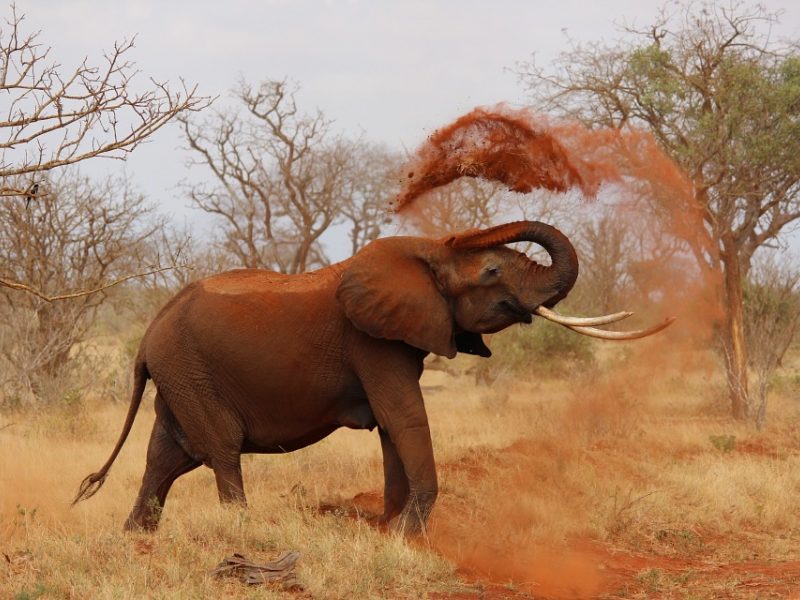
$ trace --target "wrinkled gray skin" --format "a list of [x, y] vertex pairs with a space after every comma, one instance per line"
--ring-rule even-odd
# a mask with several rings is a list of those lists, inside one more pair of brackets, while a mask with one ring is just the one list
[[[178, 293], [152, 322], [142, 341], [134, 369], [134, 389], [129, 412], [119, 441], [104, 467], [84, 480], [75, 502], [99, 490], [130, 429], [148, 378], [156, 384], [156, 418], [148, 448], [146, 469], [138, 496], [126, 524], [126, 529], [156, 529], [170, 485], [181, 475], [204, 464], [214, 470], [220, 501], [245, 503], [240, 462], [241, 453], [283, 453], [315, 443], [340, 427], [378, 429], [384, 460], [385, 487], [383, 520], [410, 534], [422, 530], [437, 495], [437, 480], [428, 421], [419, 383], [424, 357], [431, 352], [451, 358], [459, 351], [486, 356], [490, 354], [479, 334], [496, 332], [515, 323], [531, 321], [531, 313], [540, 305], [551, 307], [568, 293], [577, 278], [577, 257], [567, 238], [550, 226], [536, 222], [519, 222], [436, 240], [412, 237], [379, 238], [349, 260], [310, 273], [290, 276], [261, 270], [235, 270], [195, 282]], [[504, 245], [515, 241], [534, 241], [550, 252], [552, 266], [542, 266]]]

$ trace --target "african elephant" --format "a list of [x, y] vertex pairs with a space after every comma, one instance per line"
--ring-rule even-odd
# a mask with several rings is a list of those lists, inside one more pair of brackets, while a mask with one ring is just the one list
[[[233, 270], [189, 284], [165, 305], [144, 334], [135, 362], [133, 394], [122, 432], [105, 466], [83, 480], [75, 502], [92, 496], [102, 485], [131, 428], [148, 378], [156, 384], [156, 418], [148, 446], [146, 467], [138, 496], [124, 527], [155, 530], [170, 487], [177, 478], [203, 464], [213, 469], [221, 502], [245, 502], [240, 463], [241, 453], [284, 453], [314, 444], [338, 428], [378, 429], [383, 454], [385, 510], [382, 518], [403, 531], [416, 532], [423, 528], [437, 495], [437, 479], [429, 427], [419, 383], [425, 355], [432, 352], [452, 359], [459, 352], [490, 356], [480, 334], [497, 332], [513, 324], [531, 322], [534, 311], [545, 312], [566, 296], [578, 276], [578, 260], [570, 241], [556, 229], [542, 222], [522, 221], [434, 240], [417, 237], [392, 237], [375, 240], [350, 259], [310, 273], [290, 275], [255, 269]], [[553, 263], [547, 267], [504, 245], [521, 241], [535, 242], [546, 249]]]

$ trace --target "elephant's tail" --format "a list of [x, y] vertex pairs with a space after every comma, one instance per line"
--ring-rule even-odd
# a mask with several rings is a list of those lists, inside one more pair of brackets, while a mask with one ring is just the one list
[[138, 358], [134, 370], [134, 379], [132, 395], [129, 408], [121, 434], [108, 460], [99, 471], [91, 474], [82, 481], [78, 492], [72, 503], [73, 506], [78, 502], [90, 498], [101, 488], [105, 481], [109, 470], [119, 453], [128, 436], [139, 408], [149, 374], [145, 362], [142, 358]]

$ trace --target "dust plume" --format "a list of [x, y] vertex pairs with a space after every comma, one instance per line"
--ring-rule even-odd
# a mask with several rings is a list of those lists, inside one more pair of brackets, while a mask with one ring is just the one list
[[[573, 222], [554, 224], [573, 238], [602, 211], [624, 229], [627, 286], [623, 306], [613, 306], [609, 312], [622, 309], [635, 311], [630, 328], [668, 316], [679, 317], [675, 325], [654, 338], [631, 343], [627, 352], [584, 381], [576, 374], [570, 383], [573, 392], [552, 419], [552, 430], [499, 451], [480, 466], [485, 469], [480, 481], [487, 507], [470, 511], [445, 497], [433, 512], [431, 544], [469, 575], [497, 583], [513, 581], [531, 592], [559, 598], [589, 597], [608, 590], [609, 578], [602, 572], [601, 557], [587, 546], [600, 530], [611, 536], [617, 526], [613, 523], [594, 524], [576, 538], [574, 533], [587, 518], [587, 500], [572, 496], [589, 484], [574, 480], [576, 471], [593, 481], [607, 465], [591, 465], [593, 452], [645, 444], [631, 439], [641, 424], [661, 409], [655, 400], [666, 377], [712, 369], [707, 354], [720, 315], [719, 280], [708, 264], [716, 254], [702, 220], [691, 179], [661, 149], [650, 133], [634, 129], [588, 128], [576, 122], [551, 120], [528, 109], [513, 109], [503, 104], [489, 108], [478, 108], [433, 133], [412, 158], [406, 170], [406, 184], [396, 200], [395, 212], [425, 219], [422, 211], [414, 209], [427, 201], [426, 195], [465, 176], [496, 182], [525, 196], [523, 201], [534, 205], [538, 197], [529, 193], [540, 189], [561, 194], [554, 200], [574, 203], [576, 192], [579, 199], [571, 215]], [[517, 474], [514, 478], [493, 481], [492, 472]], [[653, 443], [653, 452], [663, 452], [663, 439]], [[645, 495], [650, 484], [642, 480]]]
[[563, 192], [577, 185], [588, 195], [594, 195], [598, 182], [596, 176], [577, 156], [569, 154], [542, 119], [536, 119], [530, 111], [512, 110], [501, 105], [492, 109], [477, 108], [449, 125], [434, 132], [419, 149], [407, 169], [405, 187], [396, 200], [394, 210], [401, 212], [430, 190], [446, 185], [462, 177], [475, 177], [503, 183], [513, 192], [527, 193], [540, 188]]

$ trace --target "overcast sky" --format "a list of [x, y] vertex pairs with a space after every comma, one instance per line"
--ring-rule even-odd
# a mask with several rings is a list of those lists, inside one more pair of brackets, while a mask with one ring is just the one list
[[[102, 50], [125, 38], [136, 35], [136, 46], [130, 55], [145, 76], [175, 81], [179, 76], [198, 86], [201, 94], [226, 96], [240, 76], [254, 85], [266, 78], [293, 77], [302, 87], [298, 100], [303, 110], [321, 109], [341, 131], [358, 133], [396, 148], [415, 148], [432, 130], [476, 106], [500, 102], [525, 103], [522, 88], [510, 69], [535, 55], [537, 63], [545, 64], [568, 47], [568, 39], [579, 41], [614, 40], [620, 23], [645, 25], [652, 21], [662, 3], [643, 0], [547, 1], [453, 0], [449, 1], [285, 0], [168, 1], [132, 0], [16, 0], [18, 12], [26, 14], [27, 27], [41, 31], [40, 42], [52, 47], [53, 56], [68, 70], [84, 57], [98, 65]], [[186, 200], [174, 186], [188, 175], [177, 126], [158, 132], [152, 141], [136, 150], [125, 168], [139, 187], [161, 205], [176, 214], [189, 214]], [[766, 0], [769, 10], [785, 10], [778, 33], [800, 38], [800, 6], [788, 0]]]

